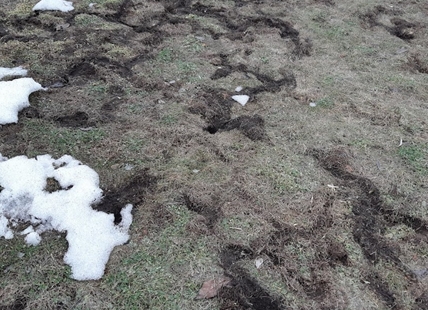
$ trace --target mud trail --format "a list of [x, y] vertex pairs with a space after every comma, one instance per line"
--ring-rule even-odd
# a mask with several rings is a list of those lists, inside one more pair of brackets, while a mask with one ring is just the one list
[[[345, 195], [348, 199], [351, 197], [354, 219], [353, 238], [360, 246], [365, 256], [374, 266], [380, 259], [388, 261], [396, 267], [398, 271], [406, 275], [410, 283], [416, 281], [416, 274], [405, 265], [399, 257], [400, 252], [397, 247], [394, 247], [381, 236], [387, 226], [392, 225], [404, 224], [414, 229], [417, 234], [421, 234], [427, 236], [428, 223], [424, 220], [407, 215], [394, 212], [388, 209], [381, 199], [379, 190], [372, 181], [364, 177], [355, 175], [349, 172], [349, 164], [350, 166], [349, 154], [343, 149], [338, 148], [330, 151], [313, 150], [308, 153], [315, 157], [323, 168], [342, 181], [343, 186], [347, 188]], [[393, 308], [396, 308], [395, 298], [383, 276], [374, 270], [371, 270], [366, 273], [366, 278], [370, 286], [387, 305]]]

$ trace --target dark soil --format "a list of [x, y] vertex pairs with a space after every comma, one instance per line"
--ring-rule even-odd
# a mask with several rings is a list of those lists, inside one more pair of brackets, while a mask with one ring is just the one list
[[26, 309], [27, 303], [27, 301], [25, 297], [19, 296], [15, 299], [14, 303], [6, 306], [0, 306], [0, 310], [22, 310]]
[[238, 263], [241, 260], [252, 259], [254, 254], [251, 249], [239, 245], [229, 244], [220, 252], [220, 259], [226, 276], [232, 278], [231, 287], [223, 287], [219, 293], [219, 297], [222, 301], [221, 309], [231, 309], [235, 310], [248, 309], [261, 310], [270, 309], [274, 310], [285, 309], [280, 300], [270, 295], [269, 292], [260, 286], [257, 281], [250, 276], [245, 269], [241, 268]]
[[[375, 264], [381, 259], [388, 261], [396, 266], [397, 270], [411, 279], [415, 279], [416, 275], [397, 257], [400, 253], [398, 248], [385, 240], [382, 235], [388, 225], [393, 225], [404, 224], [415, 229], [418, 232], [426, 235], [428, 224], [424, 220], [403, 214], [398, 214], [393, 212], [385, 205], [380, 197], [380, 192], [372, 181], [364, 177], [355, 175], [349, 172], [350, 158], [349, 153], [344, 149], [335, 149], [327, 152], [318, 150], [314, 150], [309, 153], [319, 160], [321, 166], [342, 181], [342, 185], [348, 189], [344, 192], [345, 198], [352, 201], [354, 217], [354, 223], [353, 235], [354, 239], [360, 246], [365, 256], [371, 263]], [[395, 298], [382, 276], [382, 275], [373, 270], [366, 274], [366, 281], [370, 283], [370, 287], [382, 298], [389, 307], [395, 308]]]
[[218, 220], [222, 218], [223, 214], [221, 208], [215, 203], [206, 204], [202, 202], [198, 201], [198, 198], [192, 195], [186, 194], [183, 197], [185, 205], [189, 210], [197, 213], [201, 215], [205, 218], [207, 227], [210, 229], [213, 229]]
[[360, 19], [362, 20], [364, 25], [370, 28], [377, 26], [383, 27], [385, 29], [392, 35], [404, 40], [410, 40], [415, 38], [419, 26], [413, 23], [407, 21], [399, 17], [393, 17], [389, 20], [394, 26], [390, 26], [382, 24], [379, 20], [379, 16], [384, 15], [395, 16], [399, 16], [403, 14], [403, 12], [396, 8], [386, 8], [378, 4], [375, 8], [368, 12], [360, 15]]
[[297, 87], [297, 83], [294, 74], [291, 72], [286, 70], [282, 70], [281, 74], [283, 77], [277, 80], [273, 79], [267, 75], [251, 70], [242, 64], [236, 65], [231, 65], [228, 59], [228, 55], [221, 54], [219, 57], [221, 60], [221, 68], [217, 69], [211, 77], [212, 80], [215, 80], [226, 77], [234, 72], [238, 72], [242, 73], [246, 75], [252, 75], [256, 77], [256, 79], [262, 83], [262, 85], [257, 87], [247, 88], [244, 89], [245, 93], [252, 95], [256, 95], [263, 92], [270, 92], [274, 93], [279, 91], [284, 88], [288, 90], [292, 90]]
[[423, 60], [422, 56], [418, 54], [413, 54], [408, 57], [408, 62], [407, 64], [410, 69], [410, 70], [425, 74], [428, 74], [428, 59]]
[[414, 38], [415, 36], [415, 29], [414, 29], [416, 25], [405, 20], [400, 18], [392, 18], [390, 22], [394, 24], [394, 27], [390, 28], [390, 33], [404, 40], [409, 40]]
[[415, 303], [414, 310], [423, 310], [428, 309], [428, 293], [426, 293], [420, 296], [421, 297], [416, 298]]
[[20, 111], [18, 115], [19, 118], [30, 118], [28, 119], [37, 118], [41, 118], [41, 116], [37, 108], [30, 106]]
[[234, 102], [224, 90], [210, 90], [200, 97], [203, 99], [188, 109], [191, 113], [200, 115], [207, 121], [208, 125], [203, 129], [211, 134], [213, 134], [224, 131], [228, 131], [236, 129], [242, 132], [246, 136], [253, 141], [257, 141], [266, 140], [267, 138], [264, 125], [264, 119], [259, 115], [248, 116], [246, 115], [231, 119], [231, 107]]
[[228, 131], [236, 129], [241, 131], [242, 133], [253, 141], [264, 140], [266, 139], [266, 135], [264, 125], [264, 119], [259, 115], [252, 116], [242, 116], [232, 119], [228, 122], [224, 124], [223, 128], [219, 128]]
[[50, 193], [61, 190], [62, 188], [59, 183], [55, 178], [48, 178], [46, 181], [46, 185], [44, 190]]
[[100, 203], [92, 206], [92, 208], [96, 210], [114, 214], [115, 218], [115, 224], [121, 223], [122, 218], [120, 213], [123, 207], [124, 208], [126, 204], [132, 204], [135, 208], [139, 204], [143, 202], [146, 195], [155, 189], [157, 183], [157, 179], [149, 174], [148, 170], [143, 170], [138, 173], [125, 184], [114, 190], [108, 190]]
[[72, 65], [70, 69], [69, 70], [69, 75], [73, 77], [78, 76], [84, 76], [96, 78], [95, 73], [96, 75], [96, 70], [94, 66], [89, 63], [85, 61]]
[[77, 112], [71, 115], [59, 117], [57, 117], [53, 120], [56, 122], [61, 126], [66, 127], [74, 128], [85, 127], [90, 127], [95, 125], [89, 121], [89, 115], [85, 112], [77, 111]]

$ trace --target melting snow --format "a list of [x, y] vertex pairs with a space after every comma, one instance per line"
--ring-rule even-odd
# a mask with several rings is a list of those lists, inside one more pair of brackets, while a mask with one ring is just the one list
[[[93, 280], [101, 278], [104, 273], [105, 266], [114, 247], [123, 244], [129, 239], [128, 230], [132, 221], [132, 205], [128, 205], [121, 211], [122, 221], [119, 225], [114, 225], [114, 215], [92, 210], [91, 205], [101, 201], [102, 197], [102, 191], [99, 187], [99, 181], [98, 174], [88, 166], [82, 164], [71, 156], [66, 155], [56, 160], [49, 155], [44, 155], [29, 159], [25, 156], [19, 156], [6, 160], [0, 155], [0, 237], [13, 238], [13, 232], [10, 226], [19, 221], [27, 221], [33, 224], [21, 233], [27, 235], [25, 241], [31, 245], [38, 245], [41, 240], [40, 234], [47, 230], [56, 230], [60, 232], [67, 232], [68, 250], [64, 257], [64, 261], [72, 267], [72, 278], [79, 280]], [[53, 178], [61, 185], [61, 190], [50, 193], [45, 190], [48, 178]]]
[[45, 90], [40, 84], [36, 82], [31, 78], [20, 78], [10, 81], [0, 81], [0, 125], [11, 123], [16, 123], [18, 120], [18, 112], [24, 108], [30, 106], [28, 99], [29, 95], [33, 92], [40, 90]]
[[36, 4], [33, 8], [32, 10], [34, 11], [41, 10], [58, 10], [64, 12], [68, 12], [74, 9], [72, 2], [63, 0], [42, 0]]
[[6, 68], [0, 67], [0, 79], [2, 79], [7, 76], [26, 76], [27, 74], [27, 70], [22, 68], [23, 67]]

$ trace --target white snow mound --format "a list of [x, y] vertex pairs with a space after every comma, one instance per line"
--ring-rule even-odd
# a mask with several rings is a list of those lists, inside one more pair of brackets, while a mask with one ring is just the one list
[[45, 90], [40, 84], [36, 82], [31, 78], [21, 78], [10, 81], [0, 81], [0, 125], [11, 123], [16, 123], [18, 120], [18, 112], [24, 108], [30, 106], [28, 98], [30, 94], [36, 91], [41, 90]]
[[[125, 243], [129, 239], [128, 230], [132, 221], [132, 205], [127, 205], [121, 210], [122, 222], [118, 225], [114, 225], [114, 215], [94, 210], [90, 206], [102, 200], [102, 191], [99, 187], [99, 181], [98, 174], [88, 166], [82, 164], [71, 156], [66, 155], [56, 160], [49, 155], [44, 155], [29, 159], [25, 156], [18, 156], [0, 162], [0, 185], [2, 189], [0, 193], [0, 237], [13, 238], [11, 224], [18, 221], [29, 221], [35, 229], [27, 228], [22, 233], [27, 235], [25, 239], [28, 244], [33, 245], [39, 244], [41, 240], [40, 234], [45, 231], [53, 229], [62, 232], [67, 232], [67, 239], [69, 247], [64, 257], [64, 261], [71, 266], [72, 278], [79, 280], [93, 280], [100, 279], [104, 273], [105, 266], [114, 247]], [[48, 178], [54, 178], [62, 189], [50, 193], [45, 190]]]
[[27, 70], [20, 67], [8, 68], [0, 67], [0, 80], [4, 78], [6, 76], [26, 76], [27, 74]]
[[36, 4], [33, 8], [32, 10], [34, 11], [51, 10], [58, 10], [64, 12], [68, 12], [73, 10], [74, 8], [71, 1], [59, 0], [42, 0]]

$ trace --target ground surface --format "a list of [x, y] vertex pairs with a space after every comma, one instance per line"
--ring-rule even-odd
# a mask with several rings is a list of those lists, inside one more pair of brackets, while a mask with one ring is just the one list
[[[51, 89], [30, 96], [31, 107], [21, 112], [19, 123], [0, 127], [0, 153], [5, 156], [51, 154], [56, 157], [69, 153], [98, 172], [107, 197], [96, 208], [119, 215], [120, 208], [130, 201], [135, 207], [130, 243], [114, 250], [102, 281], [78, 282], [69, 279], [69, 268], [61, 261], [67, 245], [63, 235], [47, 233], [39, 247], [26, 247], [22, 236], [0, 242], [0, 309], [428, 309], [428, 11], [428, 4], [423, 0], [406, 1], [330, 0], [201, 1], [75, 0], [73, 12], [32, 12], [33, 0], [4, 0], [0, 2], [0, 67], [25, 66], [36, 81]], [[215, 298], [194, 300], [203, 282], [225, 275], [233, 280]], [[251, 100], [243, 107], [230, 99], [238, 85]], [[254, 260], [262, 258], [264, 263], [257, 270]], [[54, 182], [48, 190], [56, 190]]]

